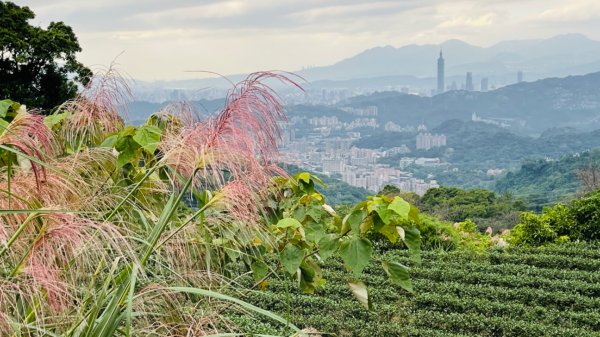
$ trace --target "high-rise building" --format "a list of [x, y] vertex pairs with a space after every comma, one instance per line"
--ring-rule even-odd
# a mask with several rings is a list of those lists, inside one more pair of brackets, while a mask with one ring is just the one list
[[488, 79], [489, 78], [485, 77], [481, 79], [481, 88], [480, 88], [482, 92], [487, 92], [488, 90]]
[[466, 75], [466, 81], [465, 90], [469, 91], [473, 91], [474, 89], [473, 83], [472, 74], [471, 72], [467, 72]]
[[416, 148], [417, 150], [421, 149], [428, 150], [434, 147], [441, 147], [446, 146], [447, 137], [443, 134], [419, 133], [416, 138]]
[[442, 53], [440, 49], [440, 54], [437, 63], [437, 94], [443, 93], [445, 90], [445, 78], [444, 59]]
[[523, 73], [522, 71], [518, 71], [517, 74], [517, 83], [519, 83], [523, 82]]

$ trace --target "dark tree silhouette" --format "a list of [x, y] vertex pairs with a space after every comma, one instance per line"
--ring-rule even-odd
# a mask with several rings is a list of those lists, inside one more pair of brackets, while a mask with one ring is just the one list
[[76, 95], [78, 88], [78, 84], [84, 85], [88, 83], [92, 75], [92, 71], [76, 60], [75, 54], [82, 50], [72, 28], [61, 22], [51, 22], [46, 29], [30, 25], [29, 21], [36, 16], [28, 7], [21, 7], [11, 2], [0, 1], [0, 99], [9, 98], [32, 107], [41, 108], [47, 113], [53, 108]]

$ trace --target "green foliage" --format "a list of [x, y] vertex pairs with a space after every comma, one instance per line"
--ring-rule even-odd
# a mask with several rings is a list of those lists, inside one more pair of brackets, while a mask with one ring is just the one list
[[521, 165], [520, 169], [514, 172], [510, 172], [496, 183], [495, 190], [502, 192], [508, 191], [524, 198], [530, 207], [538, 211], [548, 204], [567, 199], [573, 196], [581, 186], [581, 182], [577, 178], [576, 173], [578, 169], [584, 168], [592, 164], [600, 161], [600, 149], [589, 151], [585, 151], [579, 154], [566, 156], [554, 161], [541, 160], [529, 161]]
[[[590, 241], [595, 240], [600, 240], [600, 191], [596, 191], [572, 202], [571, 207], [571, 213], [576, 223], [577, 227], [573, 238]], [[560, 219], [566, 217], [570, 220], [569, 215], [563, 215]], [[570, 235], [567, 233], [560, 233], [566, 235]]]
[[521, 221], [511, 232], [510, 237], [510, 241], [515, 244], [538, 246], [544, 244], [556, 241], [565, 242], [572, 240], [595, 241], [600, 239], [600, 191], [596, 191], [588, 194], [578, 199], [573, 200], [570, 205], [558, 204], [551, 207], [545, 207], [540, 215], [529, 212], [525, 212], [521, 213]]
[[539, 246], [546, 243], [552, 242], [557, 238], [557, 234], [550, 225], [544, 215], [538, 215], [531, 212], [521, 212], [521, 221], [512, 230], [509, 238], [509, 242], [516, 245], [535, 246]]
[[78, 84], [87, 84], [91, 77], [91, 71], [76, 60], [75, 54], [81, 51], [79, 43], [72, 29], [62, 22], [51, 22], [46, 29], [30, 25], [28, 21], [34, 19], [35, 15], [28, 7], [20, 7], [11, 2], [0, 1], [0, 21], [2, 25], [0, 32], [0, 85], [0, 97], [8, 97], [31, 107], [37, 107], [48, 111], [76, 95]]
[[[420, 250], [420, 235], [416, 225], [419, 221], [418, 210], [400, 197], [373, 196], [353, 207], [343, 219], [325, 202], [325, 198], [316, 190], [321, 181], [307, 172], [301, 172], [289, 179], [280, 178], [276, 180], [275, 193], [268, 202], [271, 213], [269, 217], [274, 235], [280, 243], [278, 248], [279, 262], [287, 275], [299, 281], [299, 286], [303, 291], [311, 293], [322, 286], [324, 282], [318, 261], [328, 260], [331, 256], [337, 256], [342, 259], [347, 270], [353, 273], [354, 277], [358, 277], [371, 260], [373, 244], [370, 238], [374, 235], [384, 235], [391, 244], [402, 242], [417, 258]], [[407, 268], [393, 261], [381, 261], [392, 279], [408, 291], [412, 291]], [[352, 281], [351, 288], [361, 303], [369, 305], [358, 281]]]
[[450, 223], [444, 222], [429, 216], [422, 215], [418, 227], [421, 234], [421, 240], [424, 249], [431, 249], [452, 250], [458, 247], [460, 240], [460, 235], [456, 229]]
[[418, 206], [425, 212], [436, 216], [443, 220], [455, 222], [460, 222], [469, 219], [473, 222], [477, 223], [479, 229], [483, 231], [486, 227], [490, 226], [496, 231], [506, 228], [510, 228], [517, 222], [511, 223], [510, 215], [520, 211], [525, 210], [525, 204], [520, 199], [514, 198], [511, 194], [497, 195], [492, 191], [481, 189], [476, 189], [466, 190], [454, 187], [441, 187], [437, 188], [429, 189], [419, 201]]

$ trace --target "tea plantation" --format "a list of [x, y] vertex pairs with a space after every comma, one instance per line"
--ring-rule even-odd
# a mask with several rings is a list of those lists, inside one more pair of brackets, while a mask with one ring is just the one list
[[[323, 273], [327, 283], [314, 294], [303, 294], [289, 281], [271, 279], [266, 291], [253, 291], [245, 298], [251, 303], [286, 316], [297, 326], [340, 336], [600, 336], [600, 244], [571, 243], [537, 248], [515, 248], [478, 253], [471, 251], [422, 251], [422, 263], [418, 266], [411, 262], [406, 251], [379, 249], [376, 257], [393, 256], [399, 261], [413, 266], [411, 272], [415, 293], [411, 294], [392, 284], [378, 265], [372, 264], [360, 277], [369, 288], [373, 309], [369, 311], [360, 306], [350, 292], [346, 282], [348, 275], [340, 261], [330, 260], [324, 265]], [[229, 312], [230, 320], [243, 331], [264, 334], [284, 334], [281, 327], [268, 321]], [[252, 284], [253, 280], [247, 278], [242, 283]]]

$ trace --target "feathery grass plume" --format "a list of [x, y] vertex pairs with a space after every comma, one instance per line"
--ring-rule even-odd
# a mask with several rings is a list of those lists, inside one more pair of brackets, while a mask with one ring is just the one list
[[[73, 291], [77, 289], [82, 282], [89, 282], [99, 262], [111, 254], [122, 256], [132, 255], [123, 234], [112, 224], [96, 222], [74, 214], [56, 213], [38, 214], [36, 224], [31, 225], [31, 230], [21, 233], [9, 251], [9, 258], [2, 258], [3, 267], [11, 270], [9, 278], [25, 277], [34, 288], [34, 292], [45, 298], [45, 302], [53, 312], [60, 312], [74, 305]], [[1, 294], [5, 289], [0, 289]]]
[[72, 100], [66, 102], [57, 109], [57, 113], [67, 112], [65, 124], [61, 130], [63, 138], [69, 143], [73, 152], [82, 147], [96, 145], [103, 140], [105, 135], [118, 131], [124, 126], [123, 121], [117, 110], [124, 107], [130, 100], [132, 96], [127, 79], [118, 71], [113, 63], [108, 69], [98, 71], [80, 94]]
[[[47, 172], [45, 181], [37, 185], [32, 172], [16, 168], [10, 184], [11, 195], [8, 195], [9, 181], [0, 181], [0, 191], [4, 191], [0, 196], [0, 209], [37, 209], [51, 206], [72, 211], [82, 211], [95, 213], [106, 212], [118, 202], [119, 194], [119, 188], [115, 188], [110, 176], [115, 166], [115, 158], [110, 149], [102, 148], [93, 148], [75, 154], [49, 161], [53, 170]], [[27, 213], [3, 214], [1, 217], [8, 228], [16, 228], [26, 219]]]
[[[241, 250], [257, 238], [262, 242], [268, 240], [258, 218], [261, 194], [266, 192], [272, 175], [286, 173], [275, 164], [278, 158], [277, 142], [280, 137], [280, 122], [285, 120], [282, 104], [272, 89], [262, 82], [269, 79], [274, 79], [293, 84], [298, 85], [283, 75], [267, 72], [253, 74], [232, 89], [227, 97], [225, 108], [215, 117], [200, 121], [188, 120], [188, 124], [180, 129], [167, 129], [159, 147], [164, 154], [162, 161], [183, 177], [189, 177], [196, 173], [193, 187], [199, 190], [207, 190], [216, 191], [210, 207], [205, 213], [205, 223], [194, 227], [205, 232], [194, 234], [190, 231], [182, 231], [184, 237], [167, 243], [167, 254], [172, 253], [174, 258], [180, 253], [186, 250], [195, 251], [197, 255], [206, 258], [205, 267], [210, 267], [211, 242], [210, 238], [218, 238], [229, 242], [229, 250]], [[189, 245], [186, 240], [188, 236], [202, 238], [203, 245]], [[166, 232], [166, 236], [171, 238], [172, 233]], [[177, 185], [177, 177], [171, 180]], [[178, 232], [182, 229], [176, 228], [173, 232]]]
[[175, 102], [167, 105], [157, 112], [152, 114], [148, 119], [149, 123], [158, 126], [162, 129], [169, 128], [171, 133], [175, 133], [180, 132], [182, 127], [185, 125], [190, 125], [201, 118], [199, 114], [196, 113], [194, 107], [188, 102], [182, 101], [184, 102]]
[[252, 74], [238, 84], [228, 93], [224, 109], [216, 116], [207, 120], [193, 122], [185, 127], [179, 132], [166, 132], [159, 146], [164, 153], [164, 161], [184, 176], [189, 177], [197, 168], [199, 173], [196, 185], [218, 189], [230, 180], [240, 180], [257, 190], [266, 179], [251, 180], [247, 178], [247, 172], [262, 173], [266, 178], [271, 172], [264, 171], [266, 167], [277, 161], [279, 155], [277, 142], [281, 135], [279, 122], [286, 120], [282, 103], [276, 94], [264, 81], [274, 79], [300, 88], [298, 84], [281, 74], [270, 72], [260, 72]]
[[[14, 119], [4, 128], [0, 134], [0, 144], [14, 147], [19, 150], [24, 154], [42, 161], [55, 156], [56, 148], [52, 131], [44, 124], [44, 116], [34, 112], [30, 113], [26, 111], [25, 106], [21, 105]], [[35, 181], [39, 186], [41, 182], [45, 180], [46, 172], [46, 168], [32, 161], [30, 161], [35, 177]]]

